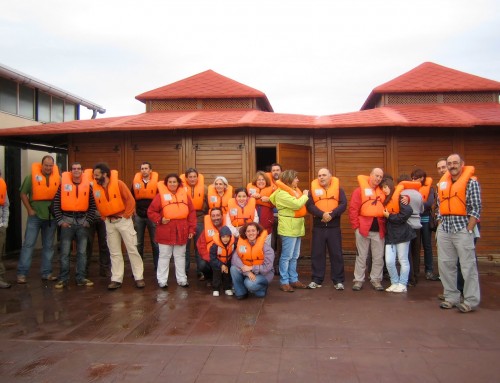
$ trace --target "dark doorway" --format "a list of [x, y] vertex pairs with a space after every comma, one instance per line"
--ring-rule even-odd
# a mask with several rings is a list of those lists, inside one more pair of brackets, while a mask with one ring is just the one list
[[269, 172], [272, 164], [276, 162], [276, 147], [257, 147], [256, 150], [256, 169], [264, 171]]

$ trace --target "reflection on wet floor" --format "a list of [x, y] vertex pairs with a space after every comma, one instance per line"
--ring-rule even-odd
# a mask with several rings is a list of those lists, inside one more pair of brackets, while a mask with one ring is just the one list
[[[26, 285], [15, 285], [10, 289], [0, 291], [0, 373], [3, 381], [95, 382], [161, 381], [198, 382], [241, 382], [248, 381], [271, 382], [338, 382], [408, 381], [408, 377], [423, 377], [429, 382], [496, 381], [499, 373], [500, 337], [497, 327], [500, 304], [500, 274], [494, 264], [480, 265], [483, 303], [477, 312], [462, 315], [456, 310], [440, 310], [437, 295], [442, 292], [442, 283], [422, 280], [406, 294], [392, 294], [374, 291], [367, 282], [359, 293], [351, 291], [352, 267], [347, 265], [346, 291], [336, 291], [331, 282], [325, 281], [322, 288], [313, 290], [298, 290], [291, 294], [280, 292], [277, 276], [271, 285], [268, 296], [240, 301], [228, 296], [213, 297], [205, 282], [190, 280], [190, 288], [181, 288], [171, 279], [168, 289], [159, 289], [153, 275], [146, 276], [146, 289], [137, 289], [129, 279], [116, 291], [107, 291], [108, 279], [97, 277], [95, 272], [89, 276], [96, 284], [92, 287], [79, 287], [73, 284], [62, 290], [54, 289], [54, 282], [41, 282], [33, 272]], [[302, 281], [308, 283], [310, 276], [309, 260], [302, 260], [299, 269]], [[8, 279], [15, 279], [15, 262], [7, 261]]]

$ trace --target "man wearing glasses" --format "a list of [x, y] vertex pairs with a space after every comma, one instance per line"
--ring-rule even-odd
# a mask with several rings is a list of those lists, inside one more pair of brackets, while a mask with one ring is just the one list
[[61, 227], [60, 244], [60, 272], [59, 279], [54, 288], [61, 289], [67, 286], [69, 281], [70, 267], [70, 263], [69, 259], [73, 238], [76, 238], [76, 284], [79, 286], [93, 286], [93, 282], [86, 278], [86, 250], [88, 234], [87, 230], [94, 220], [96, 211], [96, 206], [90, 181], [83, 173], [82, 165], [76, 161], [71, 167], [71, 172], [64, 172], [62, 175], [62, 181], [54, 197], [53, 206], [54, 215], [58, 225]]

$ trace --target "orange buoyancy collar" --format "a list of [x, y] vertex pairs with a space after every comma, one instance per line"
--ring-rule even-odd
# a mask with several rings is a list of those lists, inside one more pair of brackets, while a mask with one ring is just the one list
[[68, 212], [86, 212], [89, 207], [89, 203], [90, 183], [87, 176], [82, 176], [81, 181], [78, 185], [73, 182], [71, 172], [63, 172], [62, 176], [61, 191], [61, 210]]
[[5, 204], [7, 192], [7, 186], [3, 178], [0, 177], [0, 206], [2, 206]]
[[198, 173], [198, 179], [196, 185], [193, 187], [189, 185], [184, 174], [181, 174], [180, 177], [183, 183], [183, 185], [188, 194], [191, 198], [194, 208], [199, 211], [203, 209], [203, 204], [205, 197], [205, 192], [204, 177], [202, 173]]
[[256, 241], [254, 245], [251, 245], [249, 241], [244, 239], [240, 237], [237, 244], [237, 253], [240, 258], [245, 265], [249, 266], [253, 266], [262, 265], [264, 261], [264, 246], [267, 235], [267, 231], [265, 230], [258, 236]]
[[54, 197], [59, 187], [60, 183], [60, 175], [58, 167], [54, 164], [52, 172], [49, 177], [49, 181], [47, 185], [46, 177], [42, 171], [42, 163], [33, 163], [32, 166], [31, 177], [32, 175], [32, 194], [31, 198], [33, 201], [52, 200]]
[[[261, 189], [259, 188], [255, 185], [251, 183], [248, 183], [246, 188], [248, 193], [250, 197], [253, 197], [253, 194], [258, 194], [262, 197], [264, 196], [266, 197], [270, 197], [274, 190], [272, 186], [265, 187]], [[258, 199], [254, 197], [256, 202], [256, 204], [264, 206], [271, 207], [272, 209], [273, 206], [271, 202], [263, 202], [261, 198], [258, 198]]]
[[327, 189], [323, 188], [320, 184], [318, 179], [313, 180], [311, 184], [311, 195], [315, 204], [321, 211], [326, 212], [331, 212], [338, 207], [339, 199], [339, 179], [333, 176]]
[[100, 214], [104, 218], [111, 216], [125, 210], [125, 206], [122, 199], [119, 187], [118, 180], [118, 170], [111, 170], [110, 178], [106, 193], [103, 187], [96, 182], [94, 182], [93, 189], [94, 196], [96, 204]]
[[217, 257], [223, 264], [227, 265], [229, 261], [230, 261], [235, 248], [235, 239], [232, 235], [230, 241], [227, 245], [224, 245], [220, 239], [220, 236], [218, 232], [214, 235], [212, 244], [214, 243], [218, 246], [217, 251]]
[[158, 184], [158, 188], [161, 200], [163, 214], [163, 218], [164, 217], [171, 220], [174, 219], [185, 219], [189, 216], [188, 197], [187, 193], [183, 187], [179, 187], [175, 193], [172, 193], [164, 183], [162, 180]]
[[248, 198], [247, 203], [243, 208], [237, 203], [235, 198], [231, 198], [228, 202], [228, 212], [231, 222], [234, 227], [242, 227], [245, 223], [254, 221], [255, 215], [255, 210], [256, 200], [253, 198]]
[[216, 190], [214, 185], [208, 185], [208, 204], [210, 209], [217, 207], [221, 209], [224, 217], [227, 212], [227, 208], [229, 199], [233, 197], [233, 187], [229, 184], [222, 197], [218, 194]]
[[133, 186], [134, 196], [136, 200], [148, 199], [152, 199], [156, 196], [158, 188], [158, 178], [159, 176], [157, 172], [151, 172], [149, 181], [146, 183], [144, 183], [143, 178], [141, 172], [137, 172], [134, 177]]
[[357, 179], [361, 190], [361, 202], [362, 202], [360, 214], [367, 217], [383, 217], [383, 213], [384, 209], [383, 203], [385, 199], [385, 195], [382, 191], [380, 187], [372, 188], [369, 184], [369, 176], [362, 175], [358, 175]]
[[[280, 180], [279, 179], [276, 183], [276, 184], [278, 188], [289, 193], [292, 197], [299, 198], [302, 196], [302, 192], [299, 188], [293, 189]], [[303, 217], [307, 214], [307, 210], [305, 204], [302, 207], [294, 212], [294, 217], [297, 218]]]
[[475, 169], [473, 166], [464, 166], [462, 173], [458, 179], [454, 183], [452, 180], [451, 175], [448, 171], [443, 175], [438, 184], [439, 210], [441, 215], [452, 215], [465, 216], [467, 215], [466, 206], [466, 189], [469, 179], [474, 177], [473, 176]]

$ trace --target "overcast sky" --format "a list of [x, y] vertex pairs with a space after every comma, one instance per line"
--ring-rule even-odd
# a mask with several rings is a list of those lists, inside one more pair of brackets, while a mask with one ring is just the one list
[[[314, 115], [326, 115], [359, 110], [372, 89], [428, 61], [487, 78], [500, 81], [500, 0], [422, 0], [418, 1], [330, 0], [325, 1], [267, 0], [240, 1], [236, 0], [142, 0], [89, 0], [82, 2], [62, 0], [11, 0], [3, 2], [0, 13], [0, 63], [68, 91], [106, 108], [107, 112], [98, 118], [138, 114], [145, 110], [144, 104], [134, 99], [136, 95], [177, 81], [209, 69], [264, 92], [267, 96], [275, 112]], [[92, 114], [82, 107], [82, 120]]]

